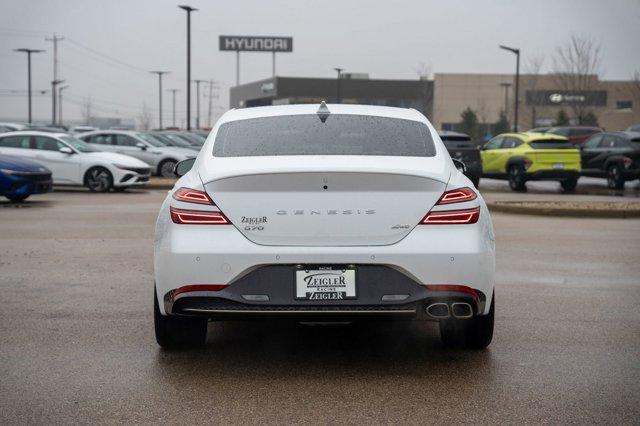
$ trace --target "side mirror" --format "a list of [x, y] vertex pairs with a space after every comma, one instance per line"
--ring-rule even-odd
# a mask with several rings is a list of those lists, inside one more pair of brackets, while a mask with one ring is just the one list
[[178, 177], [184, 176], [185, 174], [191, 170], [196, 159], [197, 158], [189, 158], [191, 159], [186, 159], [181, 161], [176, 164], [174, 168], [173, 173]]
[[147, 148], [148, 147], [144, 144], [140, 142], [138, 142], [137, 144], [136, 142], [136, 147], [140, 148], [142, 150], [146, 150]]
[[75, 153], [74, 152], [70, 147], [69, 147], [66, 146], [59, 148], [59, 152], [70, 155]]
[[465, 164], [461, 161], [457, 159], [452, 159], [453, 162], [457, 170], [458, 170], [463, 173], [463, 174], [467, 172], [467, 169]]

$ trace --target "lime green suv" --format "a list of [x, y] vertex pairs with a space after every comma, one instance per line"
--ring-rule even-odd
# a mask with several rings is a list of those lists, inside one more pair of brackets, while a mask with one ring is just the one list
[[482, 148], [481, 153], [483, 176], [488, 178], [507, 179], [512, 190], [517, 191], [526, 191], [526, 181], [535, 180], [554, 180], [559, 181], [564, 191], [570, 191], [574, 190], [581, 172], [580, 153], [565, 137], [546, 133], [506, 133], [497, 136], [488, 141]]

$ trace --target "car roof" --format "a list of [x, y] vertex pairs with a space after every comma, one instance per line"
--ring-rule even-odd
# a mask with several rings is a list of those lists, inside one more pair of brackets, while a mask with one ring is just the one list
[[628, 131], [610, 131], [608, 132], [604, 132], [601, 134], [606, 135], [613, 135], [620, 136], [627, 139], [631, 139], [640, 138], [640, 132]]
[[549, 128], [550, 130], [559, 129], [583, 129], [602, 130], [600, 127], [594, 126], [590, 126], [577, 125], [573, 126], [554, 126]]
[[546, 139], [550, 139], [563, 141], [567, 141], [568, 138], [559, 135], [547, 133], [529, 132], [521, 132], [519, 133], [504, 133], [497, 136], [504, 137], [516, 137], [523, 140], [525, 143], [529, 142], [533, 140]]
[[438, 133], [441, 136], [449, 136], [462, 137], [466, 137], [470, 138], [470, 136], [468, 134], [460, 132], [445, 130], [439, 130]]
[[[312, 104], [299, 104], [257, 107], [234, 109], [226, 112], [220, 119], [220, 123], [246, 119], [268, 117], [292, 115], [316, 114], [321, 104], [316, 103]], [[425, 122], [424, 116], [414, 109], [354, 104], [325, 104], [331, 114], [365, 115], [372, 116], [379, 116]]]
[[43, 131], [31, 130], [20, 130], [18, 131], [13, 131], [0, 134], [0, 137], [5, 137], [14, 135], [37, 136], [59, 137], [64, 136], [70, 136], [68, 133], [62, 132], [59, 133]]
[[110, 134], [122, 134], [135, 136], [135, 135], [140, 132], [129, 130], [95, 130], [93, 131], [85, 132], [80, 136], [84, 137], [90, 135], [107, 133]]

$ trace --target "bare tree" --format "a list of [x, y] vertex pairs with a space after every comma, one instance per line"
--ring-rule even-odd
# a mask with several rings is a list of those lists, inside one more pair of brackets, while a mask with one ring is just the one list
[[[533, 55], [527, 62], [525, 66], [525, 73], [527, 74], [526, 85], [526, 89], [530, 91], [536, 90], [539, 82], [540, 73], [545, 60], [544, 55]], [[537, 113], [535, 104], [531, 104], [529, 108], [531, 112], [531, 128], [536, 127]]]
[[630, 91], [635, 102], [640, 103], [640, 71], [635, 71], [633, 79], [630, 84]]
[[138, 127], [142, 130], [148, 130], [151, 128], [151, 124], [153, 119], [153, 114], [151, 110], [150, 110], [145, 102], [143, 104], [141, 113], [138, 116]]
[[[432, 119], [431, 114], [432, 116], [433, 94], [433, 82], [431, 82], [431, 86], [429, 91], [426, 82], [423, 88], [423, 109], [422, 113], [429, 118]], [[417, 74], [419, 79], [422, 80], [427, 81], [431, 79], [431, 74], [432, 66], [424, 62], [420, 62], [414, 70]]]
[[[574, 92], [594, 90], [598, 85], [598, 76], [602, 71], [600, 46], [592, 40], [574, 35], [570, 39], [568, 43], [557, 48], [554, 59], [554, 78], [558, 86], [564, 90]], [[569, 106], [572, 110], [577, 121], [581, 124], [585, 119], [589, 113], [588, 106], [581, 102], [570, 102]]]
[[81, 114], [85, 125], [90, 125], [92, 117], [92, 98], [89, 96], [82, 105], [81, 110]]

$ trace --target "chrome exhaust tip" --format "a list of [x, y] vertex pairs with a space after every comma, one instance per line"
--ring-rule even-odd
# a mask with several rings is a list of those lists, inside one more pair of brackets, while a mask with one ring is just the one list
[[456, 302], [451, 304], [451, 310], [452, 314], [455, 318], [462, 319], [467, 319], [473, 317], [473, 309], [469, 303], [461, 302]]
[[425, 310], [427, 314], [433, 318], [440, 319], [446, 319], [450, 317], [449, 306], [445, 303], [440, 302], [438, 303], [434, 303], [428, 306]]

